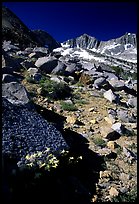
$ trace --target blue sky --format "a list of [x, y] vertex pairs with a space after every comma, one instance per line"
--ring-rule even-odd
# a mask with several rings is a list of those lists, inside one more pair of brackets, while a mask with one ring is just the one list
[[108, 40], [114, 38], [119, 37], [123, 35], [127, 32], [133, 33], [137, 33], [137, 3], [133, 1], [129, 2], [2, 2], [6, 6], [17, 15], [28, 28], [33, 29], [41, 29], [46, 31], [56, 39], [57, 41], [62, 42], [69, 39], [77, 37], [85, 33], [92, 36], [97, 38], [99, 40]]

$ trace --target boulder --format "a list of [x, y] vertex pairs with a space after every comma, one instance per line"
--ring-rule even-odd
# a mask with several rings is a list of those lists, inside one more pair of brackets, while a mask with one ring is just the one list
[[26, 106], [30, 106], [30, 102], [28, 93], [23, 85], [19, 83], [15, 82], [9, 82], [11, 83], [6, 83], [2, 84], [2, 96], [4, 97], [13, 104], [21, 104]]
[[110, 198], [111, 197], [115, 197], [119, 195], [119, 192], [116, 188], [112, 187], [111, 187], [109, 191]]
[[137, 155], [127, 148], [125, 147], [123, 147], [123, 152], [125, 156], [129, 159], [129, 162], [133, 162], [131, 161], [137, 160]]
[[49, 49], [44, 47], [36, 47], [32, 50], [34, 51], [32, 52], [39, 53], [37, 52], [42, 53], [46, 55], [49, 54]]
[[5, 74], [11, 74], [15, 71], [20, 71], [20, 70], [22, 67], [18, 61], [19, 60], [15, 58], [10, 56], [6, 53], [4, 51], [4, 54], [2, 56], [2, 73]]
[[123, 80], [118, 80], [114, 78], [110, 79], [112, 80], [108, 80], [109, 84], [112, 86], [115, 91], [119, 91], [124, 90], [125, 84]]
[[128, 101], [127, 100], [127, 105], [130, 107], [135, 108], [133, 107], [137, 108], [137, 97], [130, 97]]
[[114, 73], [104, 72], [104, 77], [108, 78], [107, 79], [107, 81], [111, 80], [112, 79], [118, 80], [118, 78]]
[[72, 63], [70, 64], [66, 64], [67, 66], [65, 70], [68, 74], [69, 72], [69, 75], [71, 75], [75, 73], [76, 71], [80, 71], [81, 70], [81, 66], [79, 65], [78, 67], [78, 64]]
[[128, 123], [129, 121], [128, 111], [126, 110], [119, 109], [121, 110], [117, 110], [117, 117], [123, 122]]
[[26, 71], [28, 72], [30, 76], [35, 76], [33, 75], [39, 72], [38, 68], [31, 67]]
[[18, 82], [17, 78], [12, 75], [8, 74], [3, 74], [2, 77], [2, 83], [7, 83], [14, 82]]
[[60, 132], [53, 126], [46, 121], [44, 118], [34, 111], [29, 110], [25, 107], [21, 105], [18, 106], [7, 101], [7, 99], [3, 98], [2, 103], [2, 111], [3, 109], [2, 118], [2, 154], [10, 157], [15, 156], [18, 167], [26, 165], [39, 165], [39, 166], [43, 165], [46, 160], [46, 157], [50, 154], [55, 154], [55, 156], [61, 153], [62, 149], [67, 149], [68, 147]]
[[117, 96], [110, 88], [108, 91], [104, 92], [103, 96], [104, 94], [104, 98], [105, 98], [111, 102], [118, 102], [119, 100], [118, 94]]
[[41, 52], [34, 52], [32, 53], [31, 53], [28, 55], [30, 59], [31, 58], [38, 58], [46, 56], [46, 54]]
[[56, 75], [60, 74], [59, 75], [63, 74], [64, 76], [66, 66], [63, 62], [59, 61], [58, 62], [58, 63], [56, 67], [52, 70], [51, 74], [58, 74]]
[[98, 89], [102, 88], [103, 85], [108, 83], [104, 77], [99, 77], [101, 78], [97, 78], [94, 82], [94, 86], [97, 90]]
[[39, 72], [40, 71], [36, 68], [30, 68], [26, 71], [28, 71], [29, 77], [30, 77], [37, 82], [41, 80], [42, 76]]
[[35, 67], [36, 66], [42, 71], [49, 74], [50, 73], [51, 73], [54, 68], [58, 65], [58, 60], [54, 57], [43, 57], [39, 58], [35, 63]]
[[123, 134], [124, 130], [124, 126], [119, 122], [116, 123], [111, 126], [111, 128], [120, 134], [120, 135]]
[[113, 122], [111, 123], [115, 122], [117, 115], [117, 114], [116, 110], [109, 108], [108, 111], [109, 119]]
[[32, 67], [36, 67], [33, 62], [32, 62], [28, 60], [24, 60], [21, 64], [25, 69], [28, 69]]
[[114, 131], [116, 130], [113, 131], [107, 134], [106, 139], [109, 141], [113, 141], [119, 139], [121, 136], [118, 131]]

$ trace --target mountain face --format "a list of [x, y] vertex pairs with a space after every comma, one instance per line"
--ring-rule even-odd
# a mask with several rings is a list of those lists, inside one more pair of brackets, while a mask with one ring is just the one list
[[55, 48], [60, 47], [60, 43], [56, 42], [51, 35], [44, 31], [31, 31], [14, 13], [7, 8], [3, 6], [2, 9], [2, 41], [7, 40], [5, 41], [10, 41], [14, 44], [18, 44], [21, 49], [25, 49], [26, 47], [45, 46], [49, 47], [50, 49], [51, 50]]
[[106, 41], [100, 41], [95, 38], [90, 36], [86, 34], [84, 34], [79, 37], [72, 39], [66, 41], [62, 43], [63, 46], [67, 46], [70, 48], [76, 48], [89, 49], [98, 53], [103, 54], [108, 56], [112, 56], [117, 58], [128, 59], [133, 59], [133, 60], [137, 58], [137, 43], [136, 34], [126, 33], [126, 34], [118, 38]]
[[71, 48], [75, 48], [75, 47], [79, 48], [78, 47], [86, 49], [91, 49], [93, 48], [97, 49], [100, 43], [97, 39], [86, 34], [84, 34], [79, 37], [72, 39], [69, 40], [63, 43], [64, 45], [67, 44], [65, 45], [70, 45]]
[[34, 33], [36, 37], [38, 42], [43, 45], [46, 46], [47, 46], [52, 50], [56, 48], [61, 47], [61, 44], [55, 40], [52, 36], [45, 31], [41, 30], [33, 30], [32, 32]]

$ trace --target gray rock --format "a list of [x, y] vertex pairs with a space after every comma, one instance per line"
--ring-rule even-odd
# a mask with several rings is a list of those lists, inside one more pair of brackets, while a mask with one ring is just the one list
[[112, 80], [108, 80], [109, 84], [113, 87], [115, 91], [119, 91], [124, 90], [125, 85], [124, 81], [120, 80], [116, 80], [115, 78], [110, 79]]
[[19, 70], [23, 67], [18, 63], [18, 60], [17, 59], [10, 56], [6, 53], [4, 51], [4, 54], [2, 56], [2, 73], [5, 74], [10, 74], [14, 72], [15, 71], [21, 71]]
[[130, 97], [128, 101], [127, 100], [127, 105], [130, 107], [135, 108], [133, 107], [137, 108], [137, 97]]
[[129, 162], [132, 162], [133, 160], [137, 160], [137, 155], [130, 150], [125, 147], [123, 147], [123, 152], [125, 155], [129, 160]]
[[73, 63], [71, 64], [66, 64], [67, 66], [65, 70], [67, 72], [72, 75], [74, 73], [77, 71], [80, 71], [81, 69], [77, 64]]
[[101, 63], [100, 63], [98, 67], [97, 66], [97, 71], [102, 72], [104, 71], [114, 73], [116, 72], [111, 68], [111, 66]]
[[35, 76], [33, 75], [39, 72], [38, 68], [31, 67], [26, 71], [28, 72], [30, 76]]
[[122, 133], [123, 135], [124, 127], [121, 123], [120, 123], [118, 122], [114, 124], [110, 127], [121, 135]]
[[11, 83], [6, 83], [2, 84], [2, 96], [8, 99], [8, 101], [9, 101], [13, 104], [20, 104], [24, 105], [29, 106], [30, 102], [29, 98], [28, 93], [23, 85], [19, 83], [15, 82], [9, 82]]
[[121, 136], [122, 135], [118, 133], [120, 132], [118, 132], [114, 130], [115, 131], [111, 131], [111, 132], [107, 134], [106, 139], [109, 141], [113, 141], [119, 139]]
[[58, 60], [54, 57], [42, 57], [38, 59], [35, 63], [36, 66], [42, 71], [46, 73], [51, 73], [54, 68], [58, 65]]
[[3, 48], [5, 52], [10, 51], [15, 51], [20, 50], [19, 47], [15, 46], [16, 45], [11, 44], [11, 41], [5, 41], [4, 39], [2, 47]]
[[33, 50], [33, 52], [37, 53], [40, 52], [38, 53], [43, 53], [46, 54], [44, 55], [49, 54], [49, 49], [44, 47], [35, 47]]
[[8, 74], [3, 74], [2, 77], [2, 83], [7, 83], [14, 82], [18, 82], [17, 78], [12, 75]]
[[33, 62], [32, 62], [28, 60], [24, 60], [21, 64], [25, 69], [28, 69], [32, 67], [36, 67]]
[[119, 100], [118, 94], [117, 96], [114, 92], [113, 94], [113, 92], [110, 88], [108, 91], [104, 92], [103, 97], [104, 95], [104, 99], [105, 98], [111, 102], [118, 102]]
[[105, 78], [103, 77], [99, 77], [101, 78], [97, 78], [94, 82], [94, 87], [97, 89], [101, 88], [104, 84], [107, 84], [107, 82]]
[[31, 53], [28, 55], [30, 59], [31, 58], [38, 58], [46, 56], [46, 54], [41, 52], [34, 52], [32, 53]]
[[108, 78], [106, 79], [109, 83], [109, 80], [113, 79], [118, 80], [118, 77], [113, 73], [104, 72], [104, 77]]
[[58, 61], [58, 65], [53, 69], [51, 73], [54, 74], [64, 74], [65, 72], [66, 65], [62, 62], [60, 61]]
[[125, 110], [119, 109], [121, 110], [117, 110], [117, 115], [119, 119], [123, 122], [128, 123], [129, 121], [128, 112], [129, 111]]
[[[3, 109], [2, 118], [2, 122], [3, 126], [2, 127], [2, 152], [4, 156], [6, 154], [10, 156], [14, 155], [16, 157], [18, 166], [20, 166], [24, 165], [28, 163], [28, 161], [26, 157], [28, 155], [32, 155], [38, 153], [38, 151], [41, 151], [41, 155], [37, 159], [36, 163], [40, 162], [44, 163], [46, 159], [46, 156], [50, 153], [52, 153], [56, 155], [60, 153], [61, 150], [69, 148], [68, 147], [68, 146], [63, 138], [61, 134], [55, 127], [51, 125], [38, 114], [34, 111], [30, 111], [26, 108], [21, 105], [14, 105], [9, 102], [4, 98], [2, 101], [2, 111]], [[50, 148], [49, 152], [46, 152], [47, 148]]]

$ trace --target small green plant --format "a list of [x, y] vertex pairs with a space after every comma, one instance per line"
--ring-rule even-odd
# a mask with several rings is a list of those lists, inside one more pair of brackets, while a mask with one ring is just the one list
[[75, 104], [76, 103], [80, 105], [87, 104], [89, 103], [87, 101], [83, 99], [78, 99], [80, 100], [75, 100]]
[[68, 111], [76, 111], [77, 109], [77, 107], [73, 104], [72, 104], [62, 101], [61, 104], [62, 109]]
[[116, 149], [117, 155], [121, 155], [121, 154], [123, 150], [121, 146], [119, 144], [118, 147]]
[[114, 70], [117, 75], [121, 75], [124, 71], [121, 67], [114, 66], [110, 67]]
[[42, 95], [47, 96], [49, 98], [57, 100], [59, 99], [63, 99], [67, 97], [71, 96], [71, 91], [72, 91], [70, 87], [66, 84], [63, 82], [58, 83], [58, 82], [50, 80], [49, 78], [45, 77], [43, 77], [40, 81], [40, 86], [42, 89]]
[[103, 148], [104, 147], [106, 146], [106, 142], [100, 137], [97, 137], [93, 139], [93, 141], [95, 144], [96, 145], [97, 145]]
[[36, 81], [30, 76], [26, 76], [26, 81], [29, 83], [36, 83]]

